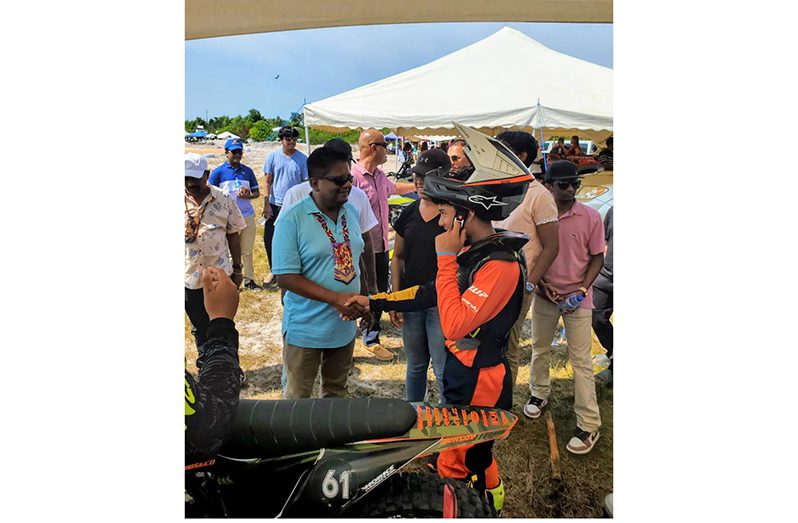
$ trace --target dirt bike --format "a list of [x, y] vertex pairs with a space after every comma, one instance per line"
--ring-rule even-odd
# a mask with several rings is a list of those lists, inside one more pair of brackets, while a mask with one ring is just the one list
[[365, 398], [361, 399], [241, 400], [235, 418], [231, 436], [213, 459], [186, 466], [186, 517], [497, 517], [497, 513], [484, 492], [480, 492], [457, 480], [443, 479], [429, 472], [405, 472], [406, 467], [414, 461], [441, 451], [465, 445], [506, 438], [518, 419], [509, 412], [495, 408], [410, 403], [395, 399]]

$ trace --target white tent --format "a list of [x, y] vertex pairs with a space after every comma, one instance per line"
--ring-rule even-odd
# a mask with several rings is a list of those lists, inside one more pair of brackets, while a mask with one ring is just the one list
[[376, 127], [394, 129], [398, 135], [452, 135], [452, 120], [476, 128], [493, 135], [504, 128], [532, 130], [542, 128], [559, 135], [581, 134], [599, 140], [609, 135], [612, 129], [612, 70], [554, 51], [515, 29], [504, 27], [495, 34], [425, 65], [305, 106], [305, 123], [311, 127], [328, 130]]
[[240, 139], [240, 137], [228, 131], [226, 131], [217, 135], [217, 138], [222, 139]]

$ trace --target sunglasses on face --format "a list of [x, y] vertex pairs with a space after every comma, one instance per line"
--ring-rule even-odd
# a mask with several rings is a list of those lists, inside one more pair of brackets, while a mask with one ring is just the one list
[[284, 140], [289, 141], [296, 141], [297, 139], [297, 137], [291, 137], [285, 136], [287, 137], [283, 137]]
[[325, 177], [319, 178], [323, 180], [328, 180], [340, 187], [345, 185], [347, 182], [351, 183], [354, 179], [352, 175], [344, 175], [346, 176], [332, 177]]
[[240, 150], [236, 150], [228, 151], [228, 152], [233, 155], [241, 155], [243, 154], [243, 150], [239, 149]]
[[388, 143], [386, 142], [373, 142], [368, 145], [376, 145], [382, 147], [387, 148]]
[[562, 190], [567, 190], [569, 186], [573, 186], [574, 190], [578, 189], [581, 185], [581, 180], [576, 179], [578, 180], [573, 180], [561, 181], [557, 182], [557, 186]]

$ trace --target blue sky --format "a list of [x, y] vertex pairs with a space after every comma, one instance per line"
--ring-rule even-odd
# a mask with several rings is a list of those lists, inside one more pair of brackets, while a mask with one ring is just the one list
[[[245, 114], [251, 108], [257, 108], [265, 117], [286, 116], [300, 109], [305, 99], [310, 103], [427, 63], [491, 35], [505, 25], [501, 23], [437, 23], [346, 27], [303, 30], [187, 41], [185, 45], [186, 89], [185, 119], [210, 116]], [[601, 65], [612, 67], [613, 32], [611, 24], [568, 24], [512, 23], [507, 24], [557, 51]]]

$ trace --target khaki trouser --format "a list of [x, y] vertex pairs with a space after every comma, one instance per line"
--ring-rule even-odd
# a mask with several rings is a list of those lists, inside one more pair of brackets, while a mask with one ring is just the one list
[[285, 395], [286, 399], [311, 398], [319, 367], [321, 363], [322, 391], [322, 397], [345, 397], [347, 393], [347, 380], [352, 364], [355, 339], [343, 347], [322, 349], [310, 348], [304, 348], [288, 344], [284, 336], [283, 356], [287, 371], [287, 383]]
[[255, 217], [254, 214], [244, 218], [247, 227], [240, 232], [240, 239], [241, 253], [243, 268], [243, 274], [244, 282], [253, 281], [255, 278], [253, 260], [254, 243], [256, 235], [256, 228]]
[[[592, 334], [592, 314], [590, 309], [578, 309], [570, 314], [562, 315], [565, 326], [568, 356], [573, 368], [575, 393], [574, 410], [576, 414], [578, 427], [588, 432], [593, 432], [600, 427], [601, 423], [596, 394], [591, 354]], [[551, 391], [550, 376], [550, 356], [551, 344], [561, 315], [556, 305], [541, 296], [535, 295], [533, 305], [533, 349], [529, 382], [531, 395], [543, 399], [548, 399]]]
[[532, 303], [532, 299], [535, 293], [528, 293], [525, 291], [523, 297], [521, 311], [518, 319], [513, 326], [509, 334], [507, 351], [506, 355], [509, 363], [511, 374], [511, 384], [515, 385], [517, 377], [520, 358], [520, 345], [522, 332], [526, 317]]

